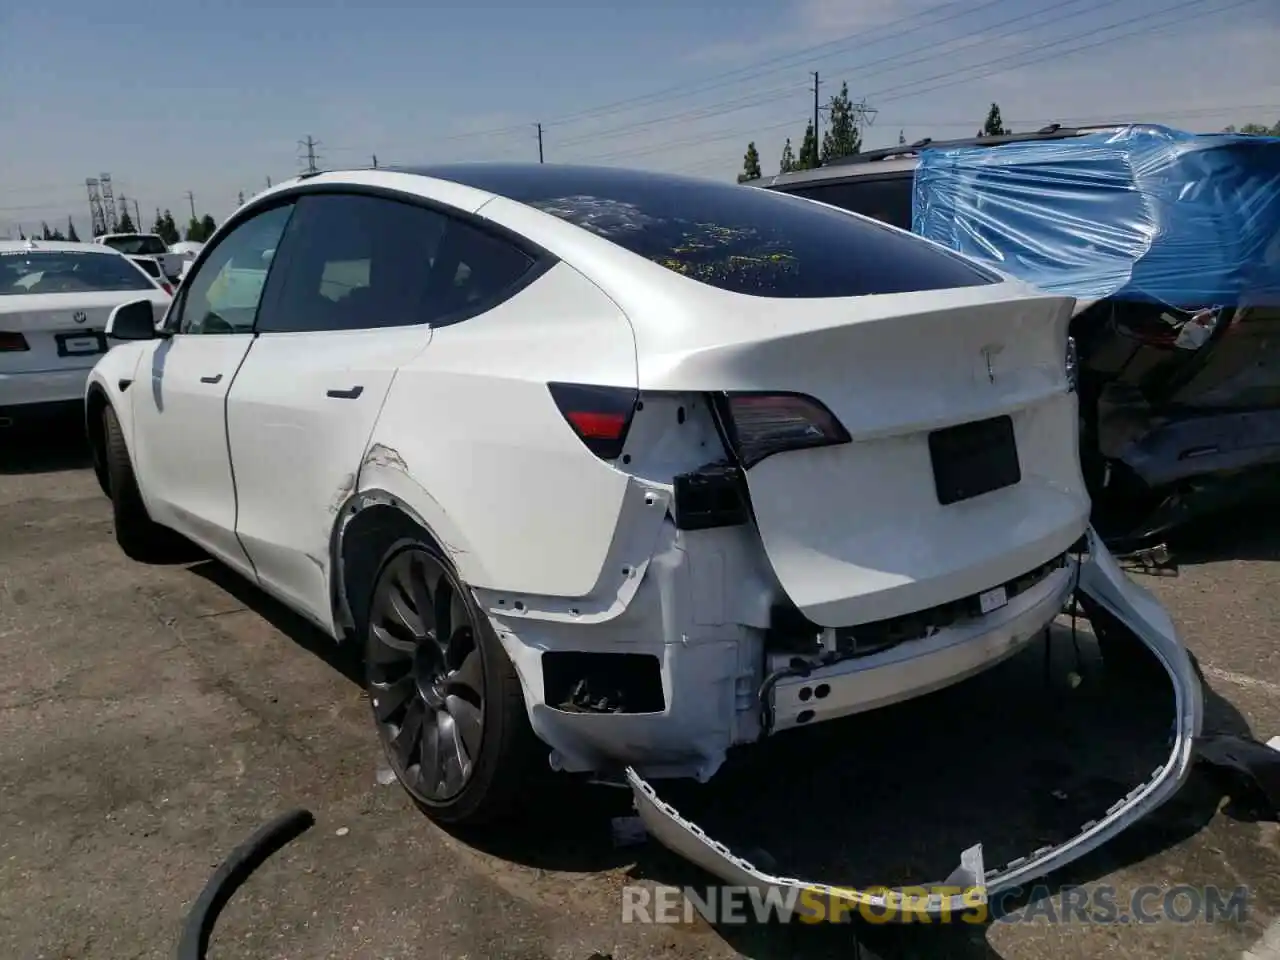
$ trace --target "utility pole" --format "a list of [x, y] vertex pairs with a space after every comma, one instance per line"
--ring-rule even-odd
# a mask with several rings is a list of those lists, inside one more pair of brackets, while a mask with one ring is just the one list
[[134, 207], [135, 217], [135, 226], [140, 232], [142, 229], [142, 220], [141, 220], [138, 202], [135, 197], [132, 201]]
[[538, 141], [539, 164], [544, 163], [543, 138], [543, 127], [540, 122], [536, 124]]
[[192, 221], [196, 219], [196, 215], [193, 192], [188, 190], [184, 196], [189, 200]]
[[238, 206], [244, 206], [244, 191], [239, 191], [238, 194]]
[[814, 150], [814, 168], [821, 165], [821, 154], [819, 128], [820, 115], [819, 96], [820, 79], [818, 71], [813, 71], [813, 93], [814, 97], [813, 106]]
[[299, 141], [299, 147], [305, 147], [306, 153], [305, 159], [306, 163], [306, 173], [310, 174], [314, 174], [319, 172], [317, 164], [316, 147], [320, 145], [312, 136], [308, 135], [304, 141]]
[[376, 153], [372, 155], [372, 165], [374, 169], [378, 169], [378, 161]]

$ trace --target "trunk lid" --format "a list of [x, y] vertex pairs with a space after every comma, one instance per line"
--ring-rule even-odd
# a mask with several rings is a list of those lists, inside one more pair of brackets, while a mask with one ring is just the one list
[[652, 366], [641, 383], [730, 391], [793, 392], [814, 398], [829, 410], [849, 434], [849, 443], [777, 452], [745, 468], [746, 481], [763, 546], [785, 592], [809, 619], [823, 626], [847, 626], [892, 618], [977, 594], [1019, 576], [1068, 549], [1086, 530], [1089, 504], [1078, 465], [1076, 400], [1066, 381], [1066, 333], [1073, 300], [1040, 294], [1013, 284], [964, 289], [844, 300], [771, 300], [735, 296], [733, 323], [702, 325], [707, 344]]
[[[0, 368], [0, 373], [24, 373], [92, 367], [113, 343], [105, 338], [104, 331], [112, 309], [118, 305], [139, 299], [151, 299], [158, 319], [168, 299], [158, 288], [153, 297], [146, 291], [95, 292], [70, 294], [10, 295], [0, 297]], [[27, 349], [13, 349], [13, 334], [19, 334]]]

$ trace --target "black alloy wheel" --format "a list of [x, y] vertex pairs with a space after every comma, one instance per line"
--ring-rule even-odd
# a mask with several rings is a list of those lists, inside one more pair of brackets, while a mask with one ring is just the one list
[[480, 760], [486, 721], [486, 652], [474, 609], [456, 575], [438, 556], [422, 545], [410, 545], [393, 554], [384, 566], [374, 588], [367, 632], [366, 662], [368, 691], [379, 735], [394, 772], [413, 798], [428, 808], [446, 807], [459, 799], [472, 780]]

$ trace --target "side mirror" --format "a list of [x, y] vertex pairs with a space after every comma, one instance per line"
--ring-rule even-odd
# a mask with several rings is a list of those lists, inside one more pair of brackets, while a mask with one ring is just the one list
[[154, 307], [149, 299], [140, 299], [121, 304], [113, 309], [108, 319], [105, 330], [107, 337], [119, 340], [147, 340], [155, 338], [157, 334], [155, 324]]

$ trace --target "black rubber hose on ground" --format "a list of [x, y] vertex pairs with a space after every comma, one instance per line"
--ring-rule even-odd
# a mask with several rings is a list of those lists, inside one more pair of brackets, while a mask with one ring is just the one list
[[177, 953], [178, 960], [205, 960], [207, 948], [218, 917], [228, 901], [245, 880], [274, 853], [314, 825], [314, 817], [309, 811], [300, 809], [285, 814], [264, 825], [232, 852], [211, 877], [187, 916]]

